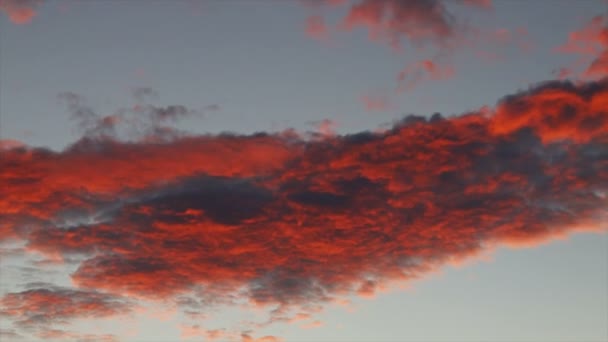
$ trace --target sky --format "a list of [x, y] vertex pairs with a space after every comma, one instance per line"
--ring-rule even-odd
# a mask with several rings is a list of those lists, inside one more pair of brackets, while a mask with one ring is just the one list
[[0, 341], [261, 341], [607, 341], [608, 335], [608, 2], [604, 0], [80, 0], [0, 0]]

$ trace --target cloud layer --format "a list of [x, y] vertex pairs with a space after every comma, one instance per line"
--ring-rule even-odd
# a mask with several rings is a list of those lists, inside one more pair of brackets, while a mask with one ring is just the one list
[[212, 294], [216, 301], [228, 303], [236, 296], [258, 305], [301, 306], [320, 304], [353, 293], [369, 295], [385, 282], [412, 279], [447, 262], [464, 259], [494, 244], [534, 244], [577, 229], [602, 230], [607, 217], [608, 163], [608, 80], [579, 85], [566, 82], [549, 82], [505, 98], [494, 108], [449, 118], [408, 116], [383, 133], [364, 132], [348, 135], [328, 135], [308, 141], [294, 133], [179, 137], [165, 142], [122, 142], [106, 137], [86, 137], [61, 152], [17, 146], [0, 151], [2, 162], [0, 197], [1, 239], [26, 241], [26, 248], [53, 257], [80, 260], [71, 280], [81, 289], [46, 288], [8, 294], [2, 300], [2, 313], [20, 322], [119, 313], [125, 308], [108, 296], [130, 295], [137, 298], [166, 299], [198, 290], [201, 295]]

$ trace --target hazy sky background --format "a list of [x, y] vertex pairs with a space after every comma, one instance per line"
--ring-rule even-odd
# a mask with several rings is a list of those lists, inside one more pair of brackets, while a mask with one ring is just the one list
[[[557, 52], [570, 33], [583, 27], [592, 17], [608, 13], [605, 0], [493, 1], [492, 8], [477, 8], [446, 1], [447, 9], [468, 29], [474, 43], [461, 42], [451, 49], [436, 49], [432, 44], [419, 47], [406, 43], [402, 52], [396, 52], [386, 43], [369, 39], [366, 29], [331, 30], [319, 40], [305, 32], [309, 16], [323, 15], [329, 27], [343, 19], [349, 6], [315, 6], [297, 0], [154, 1], [73, 0], [41, 2], [30, 22], [19, 25], [0, 15], [0, 138], [60, 151], [83, 135], [58, 94], [69, 92], [82, 95], [95, 111], [105, 116], [138, 103], [131, 92], [138, 87], [149, 87], [159, 94], [148, 102], [164, 106], [178, 104], [197, 110], [217, 106], [200, 117], [188, 117], [175, 126], [195, 134], [277, 132], [292, 128], [300, 132], [330, 129], [341, 134], [382, 129], [409, 113], [429, 116], [437, 112], [449, 117], [493, 105], [503, 97], [541, 81], [556, 79], [560, 69], [576, 63], [578, 56]], [[601, 341], [608, 339], [608, 241], [606, 234], [580, 233], [529, 248], [498, 247], [459, 266], [448, 265], [404, 286], [376, 293], [373, 298], [352, 297], [350, 305], [329, 304], [311, 320], [290, 323], [282, 322], [254, 330], [256, 337], [271, 335], [290, 341]], [[186, 320], [178, 310], [172, 312], [163, 302], [149, 303], [151, 310], [113, 318], [72, 323], [71, 330], [86, 333], [111, 333], [126, 341], [207, 340], [204, 336], [180, 337], [180, 327]], [[8, 255], [8, 250], [20, 244], [12, 242], [2, 244], [1, 295], [22, 290], [25, 283], [38, 281], [70, 286], [69, 273], [77, 269], [75, 264], [50, 265], [28, 273], [22, 268], [41, 258], [40, 254]], [[418, 81], [412, 89], [397, 91], [399, 71], [422, 60], [430, 60], [453, 71], [448, 76]], [[241, 320], [261, 318], [256, 308], [221, 307], [199, 323], [206, 329], [225, 328], [241, 331]], [[381, 99], [378, 108], [366, 108], [365, 97]], [[1, 329], [13, 331], [10, 321], [1, 317]], [[332, 121], [324, 128], [321, 121]]]

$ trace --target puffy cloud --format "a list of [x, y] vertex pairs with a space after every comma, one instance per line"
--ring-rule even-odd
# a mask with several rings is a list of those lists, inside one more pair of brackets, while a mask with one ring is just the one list
[[527, 96], [509, 96], [505, 98], [497, 109], [492, 125], [494, 132], [501, 133], [512, 133], [528, 127], [533, 127], [537, 135], [545, 142], [556, 141], [566, 139], [582, 142], [587, 142], [608, 132], [608, 100], [605, 89], [606, 79], [600, 83], [592, 83], [575, 86], [570, 83], [549, 83], [530, 90]]
[[399, 50], [403, 39], [414, 42], [432, 41], [440, 43], [455, 34], [455, 29], [453, 25], [453, 18], [441, 1], [433, 0], [406, 0], [402, 1], [388, 0], [362, 0], [352, 6], [343, 21], [342, 28], [346, 30], [351, 30], [357, 27], [365, 27], [369, 32], [370, 39], [388, 42], [394, 49]]
[[24, 24], [29, 23], [36, 14], [36, 9], [42, 2], [42, 0], [0, 0], [0, 12], [4, 12], [13, 23], [18, 24]]
[[70, 276], [80, 290], [36, 289], [7, 295], [3, 300], [5, 314], [25, 322], [74, 318], [86, 314], [107, 315], [124, 312], [125, 306], [100, 292], [154, 299], [178, 298], [179, 305], [198, 315], [204, 306], [214, 302], [229, 305], [239, 298], [260, 306], [278, 305], [269, 321], [290, 321], [289, 308], [301, 307], [300, 314], [314, 313], [317, 306], [349, 294], [369, 296], [388, 282], [416, 278], [443, 264], [468, 258], [495, 244], [530, 245], [582, 228], [605, 230], [608, 182], [608, 80], [589, 83], [550, 82], [501, 99], [496, 108], [448, 118], [408, 116], [385, 132], [333, 135], [307, 140], [292, 134], [217, 135], [180, 137], [164, 142], [107, 140], [84, 138], [62, 152], [20, 147], [1, 150], [0, 195], [2, 237], [25, 240], [27, 250], [77, 259], [77, 270]]

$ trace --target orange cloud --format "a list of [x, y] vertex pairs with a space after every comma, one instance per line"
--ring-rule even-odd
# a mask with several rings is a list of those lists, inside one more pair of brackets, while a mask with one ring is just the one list
[[255, 338], [248, 334], [245, 333], [241, 335], [242, 339], [242, 342], [280, 342], [283, 340], [279, 338], [271, 335], [267, 335], [259, 338]]
[[91, 293], [159, 299], [180, 298], [197, 288], [208, 295], [199, 302], [181, 299], [193, 311], [210, 302], [230, 305], [236, 297], [258, 306], [279, 305], [270, 321], [289, 321], [287, 308], [306, 307], [300, 313], [314, 312], [316, 307], [352, 293], [371, 297], [382, 284], [416, 278], [446, 263], [476, 255], [488, 246], [536, 244], [584, 227], [605, 230], [608, 182], [608, 80], [586, 83], [550, 82], [501, 99], [495, 108], [448, 118], [408, 116], [385, 132], [336, 135], [307, 140], [295, 134], [215, 135], [179, 137], [169, 141], [123, 141], [86, 137], [62, 152], [18, 146], [0, 151], [0, 207], [2, 238], [24, 240], [27, 250], [74, 258], [78, 264], [72, 280], [84, 293], [61, 290], [9, 294], [3, 300], [5, 314], [17, 321], [30, 320], [46, 312], [54, 318], [73, 318], [85, 312], [107, 315], [124, 311], [113, 299]]

